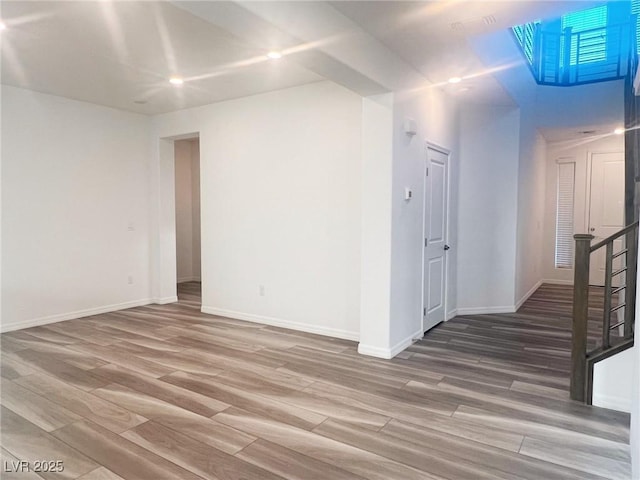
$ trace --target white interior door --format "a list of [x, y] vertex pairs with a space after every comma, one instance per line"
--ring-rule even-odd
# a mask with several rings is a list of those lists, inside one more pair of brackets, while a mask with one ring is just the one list
[[427, 158], [425, 171], [424, 224], [424, 259], [423, 282], [423, 331], [427, 331], [437, 324], [445, 320], [446, 308], [446, 263], [448, 246], [446, 244], [447, 238], [448, 168], [448, 154], [429, 147], [427, 151]]
[[[589, 233], [595, 236], [593, 243], [597, 243], [622, 229], [624, 225], [624, 157], [622, 152], [614, 153], [593, 153], [591, 157], [591, 180], [589, 218]], [[590, 274], [590, 284], [603, 286], [605, 274], [605, 249], [601, 248], [592, 255]], [[622, 239], [614, 241], [614, 253], [622, 250]], [[613, 270], [620, 269], [622, 257], [614, 260]], [[616, 278], [614, 285], [621, 279]]]

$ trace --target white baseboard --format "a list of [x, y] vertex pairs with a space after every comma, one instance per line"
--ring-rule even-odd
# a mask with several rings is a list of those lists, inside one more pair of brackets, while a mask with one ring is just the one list
[[391, 348], [385, 348], [372, 346], [359, 343], [358, 348], [358, 354], [365, 355], [385, 359], [392, 359], [391, 352]]
[[529, 299], [542, 284], [543, 282], [544, 281], [540, 280], [526, 293], [523, 296], [517, 303], [516, 301], [515, 310], [517, 311], [523, 305], [525, 301]]
[[455, 310], [453, 312], [458, 315], [467, 315], [490, 314], [515, 313], [530, 296], [544, 283], [549, 283], [545, 280], [539, 280], [515, 305], [501, 306], [479, 307], [459, 307]]
[[546, 284], [559, 285], [567, 285], [571, 286], [573, 285], [573, 281], [572, 280], [552, 279], [544, 279], [543, 278], [542, 283]]
[[169, 296], [171, 297], [156, 298], [152, 299], [152, 303], [161, 305], [165, 304], [174, 303], [178, 301], [178, 297], [176, 296]]
[[197, 276], [193, 276], [189, 277], [181, 277], [177, 278], [177, 283], [183, 283], [196, 281], [199, 282], [201, 281], [201, 277]]
[[0, 326], [0, 332], [8, 332], [33, 327], [45, 325], [53, 323], [106, 313], [146, 305], [152, 303], [152, 299], [137, 300], [87, 309], [66, 313], [53, 315], [11, 323], [2, 323]]
[[422, 338], [423, 335], [422, 328], [412, 335], [401, 341], [392, 347], [388, 348], [372, 346], [359, 343], [358, 348], [358, 353], [369, 356], [385, 359], [391, 359], [414, 343], [414, 339], [418, 338]]
[[457, 315], [469, 315], [488, 314], [511, 313], [515, 313], [516, 310], [515, 305], [510, 306], [506, 306], [484, 307], [469, 307], [457, 308]]
[[454, 318], [458, 314], [458, 310], [457, 309], [453, 309], [447, 313], [445, 320], [448, 321]]
[[630, 399], [626, 398], [622, 398], [604, 395], [599, 395], [594, 392], [593, 396], [592, 401], [593, 406], [614, 410], [627, 413], [631, 413], [631, 403]]
[[210, 307], [203, 305], [201, 309], [202, 313], [225, 317], [285, 328], [316, 334], [354, 341], [358, 341], [359, 337], [359, 332], [354, 332], [317, 325], [312, 325], [285, 319], [271, 317]]

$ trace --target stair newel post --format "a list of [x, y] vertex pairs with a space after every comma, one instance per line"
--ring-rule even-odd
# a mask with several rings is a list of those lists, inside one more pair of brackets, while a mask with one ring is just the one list
[[589, 286], [590, 248], [594, 236], [589, 234], [574, 234], [575, 244], [573, 315], [571, 361], [572, 367], [570, 387], [571, 399], [584, 402], [585, 398], [587, 341]]

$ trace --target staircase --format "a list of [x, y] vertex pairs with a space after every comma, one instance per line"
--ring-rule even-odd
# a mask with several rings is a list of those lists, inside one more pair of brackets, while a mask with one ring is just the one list
[[[635, 48], [636, 42], [632, 38], [627, 63], [625, 82], [625, 218], [628, 226], [606, 239], [592, 246], [593, 236], [586, 234], [574, 235], [575, 246], [572, 351], [571, 360], [572, 365], [570, 391], [571, 399], [592, 404], [594, 365], [634, 346], [634, 337], [638, 252], [638, 224], [640, 208], [640, 107], [640, 86], [637, 82], [638, 58]], [[592, 253], [605, 248], [605, 271], [604, 302], [599, 323], [599, 340], [594, 344], [588, 344], [589, 324], [589, 283]], [[614, 245], [621, 243], [616, 252]], [[632, 24], [637, 25], [635, 17]]]
[[[593, 235], [585, 234], [574, 235], [575, 246], [572, 351], [571, 360], [572, 366], [570, 390], [571, 398], [588, 404], [592, 403], [594, 364], [634, 346], [634, 338], [638, 248], [638, 221], [630, 225], [604, 240], [592, 245]], [[589, 283], [592, 253], [605, 248], [605, 270], [604, 303], [601, 320], [601, 335], [594, 348], [588, 350], [589, 312]], [[615, 252], [614, 243], [618, 239], [622, 240], [622, 248]], [[614, 262], [618, 263], [614, 269]]]

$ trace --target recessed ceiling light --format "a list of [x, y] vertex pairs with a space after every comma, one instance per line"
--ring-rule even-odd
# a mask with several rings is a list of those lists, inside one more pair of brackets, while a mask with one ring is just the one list
[[5, 30], [7, 29], [7, 25], [4, 22], [0, 21], [0, 31]]
[[177, 86], [177, 85], [181, 85], [185, 82], [184, 81], [181, 77], [174, 76], [169, 79], [169, 81], [170, 83]]
[[619, 127], [614, 130], [614, 132], [615, 134], [620, 135], [624, 133], [625, 131], [625, 129], [621, 127]]
[[267, 56], [269, 59], [280, 59], [282, 56], [283, 55], [279, 52], [275, 51], [272, 51], [268, 53]]
[[460, 77], [452, 77], [450, 78], [449, 78], [448, 82], [452, 84], [456, 84], [461, 82], [462, 80], [462, 78]]

